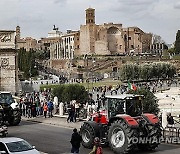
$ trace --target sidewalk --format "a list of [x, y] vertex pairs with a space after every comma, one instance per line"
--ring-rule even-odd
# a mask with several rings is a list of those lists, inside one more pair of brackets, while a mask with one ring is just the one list
[[69, 128], [72, 128], [70, 129], [75, 128], [80, 129], [80, 128], [83, 123], [83, 121], [78, 121], [77, 119], [77, 122], [73, 123], [75, 122], [69, 122], [69, 123], [66, 121], [67, 117], [66, 115], [64, 116], [54, 115], [54, 117], [50, 118], [44, 118], [44, 116], [29, 118], [22, 116], [22, 121], [27, 121], [41, 123], [53, 125], [58, 126]]

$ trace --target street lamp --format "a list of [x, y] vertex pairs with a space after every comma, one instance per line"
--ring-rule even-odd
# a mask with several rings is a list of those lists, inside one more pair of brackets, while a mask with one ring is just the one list
[[89, 74], [88, 61], [88, 55], [86, 53], [84, 56], [84, 67], [86, 64], [87, 70], [87, 80], [86, 80], [88, 88], [88, 94], [89, 92]]
[[93, 70], [92, 70], [95, 65], [95, 61], [96, 63], [95, 59], [91, 62], [93, 62], [93, 66], [91, 70], [92, 78], [92, 92], [93, 90], [93, 80], [94, 82], [93, 78], [94, 78], [93, 74]]

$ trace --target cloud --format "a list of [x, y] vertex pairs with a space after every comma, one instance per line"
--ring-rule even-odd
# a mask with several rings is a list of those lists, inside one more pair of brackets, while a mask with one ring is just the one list
[[78, 30], [80, 27], [80, 25], [85, 23], [85, 8], [91, 7], [96, 9], [96, 24], [102, 24], [106, 22], [122, 23], [123, 27], [132, 26], [137, 26], [146, 32], [152, 32], [162, 36], [163, 39], [168, 42], [173, 42], [177, 29], [179, 29], [180, 21], [180, 16], [177, 15], [180, 14], [180, 4], [179, 0], [0, 0], [0, 29], [14, 29], [18, 23], [22, 30], [22, 35], [27, 36], [35, 36], [35, 38], [40, 38], [43, 36], [47, 36], [47, 33], [52, 29], [52, 25], [56, 24], [59, 29], [64, 32], [68, 29], [73, 29]]
[[57, 4], [65, 5], [67, 2], [67, 0], [54, 0], [54, 3]]
[[174, 4], [174, 8], [176, 9], [180, 9], [180, 2], [178, 2]]
[[115, 11], [125, 11], [126, 13], [130, 12], [134, 12], [134, 13], [138, 11], [140, 11], [147, 10], [147, 9], [152, 7], [153, 5], [154, 7], [154, 4], [159, 2], [159, 0], [154, 0], [156, 1], [152, 0], [118, 0], [117, 3], [117, 4], [114, 8]]
[[158, 1], [160, 0], [153, 1], [155, 0], [118, 0], [119, 3], [126, 5], [144, 5], [151, 4]]

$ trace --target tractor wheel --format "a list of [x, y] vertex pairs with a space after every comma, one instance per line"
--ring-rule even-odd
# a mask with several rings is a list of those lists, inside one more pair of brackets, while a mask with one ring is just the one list
[[143, 144], [139, 144], [137, 145], [140, 150], [144, 150], [144, 151], [148, 150], [152, 150], [156, 149], [159, 145], [161, 140], [162, 135], [162, 131], [160, 125], [156, 126], [158, 125], [152, 127], [154, 128], [150, 129], [149, 128], [149, 132], [150, 136], [148, 138], [147, 136], [148, 142], [148, 143]]
[[93, 147], [94, 139], [96, 136], [96, 134], [94, 130], [89, 124], [85, 123], [84, 123], [80, 129], [80, 133], [82, 137], [82, 144], [85, 148], [89, 148], [89, 149]]
[[13, 114], [10, 120], [9, 119], [9, 124], [15, 126], [19, 124], [21, 120], [21, 114], [19, 110], [15, 110], [14, 109]]
[[110, 129], [109, 127], [108, 138], [109, 144], [111, 148], [114, 152], [119, 154], [120, 153], [126, 153], [132, 151], [136, 146], [137, 145], [133, 143], [133, 138], [137, 137], [137, 135], [136, 130], [131, 128], [122, 120], [118, 120], [111, 124]]

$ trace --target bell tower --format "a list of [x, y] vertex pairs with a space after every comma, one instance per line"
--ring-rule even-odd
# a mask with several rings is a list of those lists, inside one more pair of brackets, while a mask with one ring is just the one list
[[95, 9], [91, 8], [87, 8], [89, 9], [86, 9], [86, 25], [89, 24], [95, 24]]
[[20, 33], [21, 35], [20, 30], [20, 26], [17, 26], [16, 29], [16, 41], [19, 41], [20, 39]]

